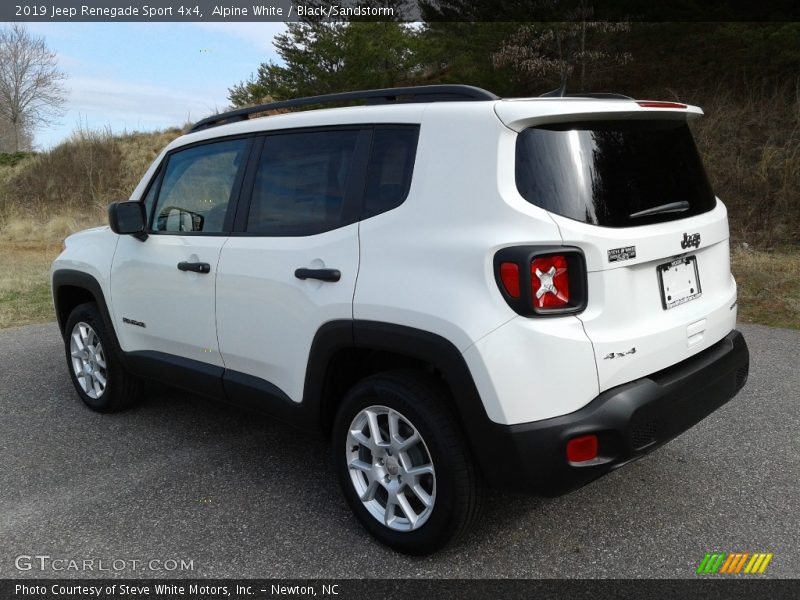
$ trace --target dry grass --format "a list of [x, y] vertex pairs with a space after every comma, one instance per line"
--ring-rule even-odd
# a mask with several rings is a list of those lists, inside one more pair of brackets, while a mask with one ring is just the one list
[[[133, 133], [116, 136], [107, 131], [93, 131], [79, 128], [70, 139], [49, 151], [27, 159], [13, 166], [0, 167], [0, 232], [5, 234], [16, 228], [16, 239], [25, 239], [20, 236], [27, 220], [35, 222], [52, 222], [51, 228], [65, 230], [65, 223], [57, 223], [65, 214], [83, 228], [87, 222], [95, 223], [110, 202], [127, 199], [152, 161], [166, 145], [181, 133], [179, 129], [150, 133]], [[38, 227], [32, 232], [39, 239], [51, 235], [39, 233]]]
[[[2, 190], [5, 183], [7, 181], [16, 175], [19, 171], [23, 170], [25, 163], [29, 161], [27, 160], [19, 162], [13, 165], [5, 165], [7, 164], [0, 165], [0, 190]], [[2, 199], [0, 196], [0, 204], [2, 204]]]
[[74, 232], [106, 223], [105, 210], [90, 213], [70, 212], [52, 215], [43, 222], [30, 215], [19, 214], [10, 219], [4, 220], [0, 235], [0, 328], [4, 328], [55, 320], [50, 290], [49, 271], [51, 263], [61, 251], [63, 239]]
[[95, 207], [94, 209], [85, 211], [67, 210], [59, 214], [51, 214], [45, 217], [40, 217], [24, 213], [6, 214], [4, 218], [0, 218], [0, 238], [3, 242], [26, 243], [58, 243], [71, 234], [78, 231], [107, 223], [107, 213], [104, 207]]
[[0, 328], [4, 328], [34, 323], [46, 322], [55, 320], [50, 290], [49, 275], [50, 264], [60, 251], [61, 247], [60, 242], [11, 242], [3, 240], [0, 244]]
[[694, 125], [694, 131], [716, 193], [726, 204], [729, 210], [732, 238], [738, 242], [745, 242], [763, 249], [773, 249], [800, 242], [800, 79], [792, 83], [755, 85], [747, 93], [734, 96], [731, 88], [721, 84], [711, 93], [704, 91], [695, 95], [707, 114]]
[[0, 165], [0, 328], [54, 320], [49, 281], [49, 266], [60, 251], [62, 240], [73, 232], [107, 222], [106, 207], [109, 202], [127, 198], [152, 161], [165, 146], [181, 133], [178, 129], [152, 133], [133, 133], [114, 137], [107, 131], [92, 131], [80, 129], [68, 141], [49, 151], [11, 165]]
[[778, 327], [800, 329], [800, 254], [796, 251], [783, 251], [767, 252], [738, 248], [732, 251], [732, 269], [738, 285], [738, 317], [741, 322], [750, 323], [758, 323]]
[[80, 212], [74, 211], [51, 215], [43, 221], [34, 216], [18, 213], [12, 217], [3, 219], [0, 229], [0, 329], [10, 327], [51, 321], [55, 319], [50, 289], [49, 272], [51, 263], [61, 251], [63, 239], [76, 231], [103, 224], [107, 221], [104, 209]]

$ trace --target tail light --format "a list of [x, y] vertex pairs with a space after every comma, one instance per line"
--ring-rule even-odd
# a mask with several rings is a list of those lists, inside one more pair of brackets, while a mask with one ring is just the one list
[[533, 258], [530, 267], [531, 272], [532, 300], [535, 307], [542, 309], [557, 308], [569, 305], [569, 271], [567, 261], [564, 255], [555, 255], [542, 258]]
[[520, 289], [519, 268], [517, 264], [512, 262], [503, 262], [500, 266], [500, 276], [504, 289], [508, 295], [515, 299], [520, 297]]
[[575, 314], [585, 310], [587, 299], [587, 290], [585, 259], [580, 249], [568, 247], [547, 247], [520, 246], [501, 249], [495, 256], [495, 273], [498, 285], [505, 300], [519, 314], [527, 316], [537, 316]]
[[689, 107], [686, 104], [674, 102], [664, 101], [637, 101], [638, 105], [644, 108], [660, 108], [681, 109], [685, 109]]

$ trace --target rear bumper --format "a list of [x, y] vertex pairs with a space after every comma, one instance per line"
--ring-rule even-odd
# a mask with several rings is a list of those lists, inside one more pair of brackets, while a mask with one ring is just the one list
[[[480, 448], [481, 463], [493, 465], [487, 474], [492, 483], [550, 496], [562, 494], [578, 488], [607, 473], [652, 451], [684, 432], [731, 399], [746, 383], [749, 365], [749, 355], [746, 343], [740, 331], [733, 331], [718, 343], [695, 356], [664, 370], [608, 390], [578, 411], [562, 416], [535, 422], [515, 425], [494, 425], [491, 436], [493, 448], [486, 454]], [[591, 433], [596, 434], [599, 441], [598, 458], [590, 463], [570, 464], [566, 458], [566, 444], [571, 438]]]

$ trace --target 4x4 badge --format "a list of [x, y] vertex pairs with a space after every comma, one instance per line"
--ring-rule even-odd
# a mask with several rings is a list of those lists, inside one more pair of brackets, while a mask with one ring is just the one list
[[619, 358], [621, 358], [627, 355], [636, 354], [636, 347], [632, 347], [630, 350], [623, 352], [612, 352], [603, 357], [605, 360]]
[[686, 233], [683, 234], [683, 239], [681, 242], [681, 246], [683, 249], [687, 249], [691, 247], [698, 248], [700, 244], [701, 237], [699, 233], [695, 233], [690, 235]]

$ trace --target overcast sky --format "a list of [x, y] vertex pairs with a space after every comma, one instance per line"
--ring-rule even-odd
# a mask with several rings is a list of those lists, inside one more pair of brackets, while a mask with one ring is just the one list
[[262, 61], [278, 60], [271, 42], [275, 34], [284, 30], [285, 26], [280, 23], [27, 23], [30, 32], [44, 37], [49, 48], [58, 54], [60, 68], [68, 75], [66, 112], [58, 124], [35, 131], [36, 146], [44, 150], [64, 140], [80, 123], [91, 128], [110, 127], [114, 132], [151, 130], [182, 125], [188, 121], [195, 121], [227, 106], [227, 88], [252, 75]]

